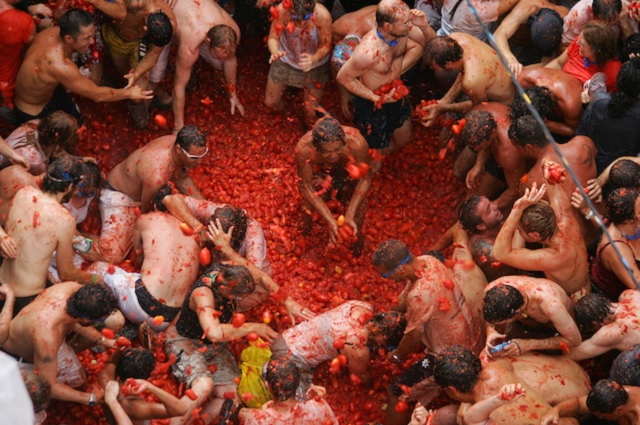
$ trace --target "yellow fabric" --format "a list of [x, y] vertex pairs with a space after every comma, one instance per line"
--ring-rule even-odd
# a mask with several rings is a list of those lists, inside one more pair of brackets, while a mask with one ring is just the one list
[[241, 376], [238, 386], [238, 393], [241, 397], [245, 406], [252, 408], [259, 408], [265, 403], [271, 399], [271, 395], [262, 378], [262, 370], [264, 365], [271, 357], [271, 350], [266, 346], [263, 348], [258, 348], [263, 346], [264, 342], [260, 338], [256, 341], [250, 342], [250, 346], [244, 349], [241, 354], [241, 361], [239, 365]]
[[119, 37], [110, 23], [104, 23], [102, 26], [102, 35], [104, 42], [107, 47], [109, 52], [112, 57], [117, 57], [128, 60], [130, 68], [132, 69], [136, 68], [139, 63], [139, 41], [126, 41]]

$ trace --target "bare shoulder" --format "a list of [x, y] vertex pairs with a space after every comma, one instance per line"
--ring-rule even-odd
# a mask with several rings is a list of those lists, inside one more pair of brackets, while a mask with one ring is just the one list
[[300, 138], [296, 145], [295, 150], [295, 155], [297, 159], [301, 155], [306, 158], [311, 156], [311, 152], [313, 151], [312, 140], [312, 131], [308, 131]]

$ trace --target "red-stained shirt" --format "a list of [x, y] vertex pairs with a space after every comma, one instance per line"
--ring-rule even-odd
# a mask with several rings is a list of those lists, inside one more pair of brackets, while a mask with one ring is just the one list
[[35, 24], [32, 17], [27, 13], [14, 9], [10, 9], [0, 13], [0, 59], [0, 91], [3, 97], [3, 105], [9, 106], [13, 103], [13, 99], [15, 87], [15, 81], [22, 59], [22, 53], [34, 30]]
[[302, 403], [297, 403], [289, 409], [278, 409], [270, 407], [271, 403], [266, 405], [261, 409], [247, 409], [249, 412], [245, 420], [245, 425], [289, 425], [293, 424], [300, 425], [323, 425], [325, 424], [338, 425], [338, 422], [331, 408], [325, 400], [311, 399]]
[[603, 72], [606, 77], [607, 92], [613, 92], [617, 91], [617, 76], [622, 64], [616, 59], [610, 60], [603, 65], [605, 66], [601, 69], [595, 64], [591, 64], [585, 68], [583, 58], [579, 52], [580, 48], [578, 44], [580, 37], [576, 37], [571, 43], [567, 49], [568, 59], [562, 70], [567, 73], [576, 77], [583, 84], [590, 79], [596, 72]]

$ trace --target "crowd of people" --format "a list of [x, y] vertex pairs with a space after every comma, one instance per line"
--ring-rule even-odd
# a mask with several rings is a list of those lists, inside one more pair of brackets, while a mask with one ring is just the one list
[[[92, 0], [50, 3], [0, 0], [0, 118], [8, 136], [0, 139], [0, 368], [0, 423], [44, 424], [49, 399], [101, 407], [108, 423], [123, 425], [166, 419], [172, 423], [339, 424], [323, 387], [313, 384], [315, 367], [328, 362], [332, 372], [345, 365], [352, 384], [372, 385], [371, 360], [378, 355], [401, 370], [389, 387], [385, 423], [395, 425], [512, 423], [526, 425], [608, 421], [631, 425], [640, 421], [640, 329], [637, 318], [640, 307], [640, 67], [639, 5], [629, 0], [477, 0], [346, 2], [311, 0], [259, 1], [256, 5], [208, 0]], [[223, 77], [229, 104], [215, 113], [244, 116], [249, 109], [239, 90], [237, 52], [246, 23], [235, 21], [244, 13], [252, 16], [254, 28], [269, 27], [265, 37], [269, 68], [262, 104], [277, 117], [291, 108], [286, 91], [300, 89], [301, 131], [293, 148], [300, 212], [298, 227], [305, 237], [320, 229], [330, 249], [344, 244], [354, 261], [364, 261], [383, 278], [403, 285], [392, 304], [381, 306], [364, 299], [343, 300], [325, 311], [316, 311], [287, 292], [282, 275], [275, 280], [263, 225], [242, 208], [206, 198], [191, 175], [209, 154], [214, 138], [191, 120], [186, 95], [198, 81], [193, 70], [199, 56]], [[423, 252], [415, 253], [400, 239], [387, 239], [365, 252], [367, 200], [389, 157], [415, 142], [416, 125], [437, 130], [442, 157], [453, 155], [451, 172], [468, 191], [456, 209], [458, 220]], [[172, 109], [173, 131], [148, 142], [105, 171], [95, 158], [77, 156], [79, 136], [87, 124], [77, 101], [79, 97], [102, 103], [125, 100], [134, 127], [145, 132], [153, 109]], [[268, 353], [254, 369], [254, 393], [243, 391], [238, 342]], [[88, 349], [110, 355], [94, 386], [86, 386], [87, 372], [75, 353]], [[280, 303], [292, 321], [289, 329], [274, 329], [269, 315], [252, 322], [250, 311], [268, 302]], [[175, 395], [149, 381], [161, 349], [180, 391]], [[99, 235], [78, 230], [96, 197], [100, 215]], [[323, 91], [332, 84], [339, 90], [339, 111], [323, 108]], [[606, 378], [593, 383], [582, 362], [598, 357]], [[438, 99], [416, 99], [410, 88], [427, 80]], [[446, 394], [450, 404], [431, 410], [438, 394]], [[171, 94], [166, 91], [167, 69], [173, 78]], [[166, 128], [166, 116], [156, 115], [155, 124]]]

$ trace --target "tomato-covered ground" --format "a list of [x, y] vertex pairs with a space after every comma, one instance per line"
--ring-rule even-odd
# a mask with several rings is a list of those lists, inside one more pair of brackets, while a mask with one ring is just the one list
[[[325, 229], [315, 224], [312, 236], [304, 238], [298, 230], [300, 196], [297, 191], [293, 149], [304, 130], [301, 118], [301, 95], [293, 90], [287, 94], [292, 106], [287, 114], [273, 115], [262, 104], [268, 69], [268, 54], [261, 38], [247, 37], [239, 49], [239, 97], [247, 112], [244, 118], [230, 115], [221, 74], [215, 74], [200, 61], [194, 69], [199, 81], [195, 91], [187, 94], [186, 124], [199, 124], [209, 135], [210, 153], [191, 175], [207, 198], [243, 207], [262, 224], [266, 234], [275, 280], [302, 304], [316, 312], [322, 312], [350, 299], [367, 300], [379, 309], [387, 310], [393, 303], [402, 285], [380, 278], [371, 264], [371, 254], [379, 242], [394, 237], [405, 242], [416, 255], [425, 251], [454, 220], [455, 209], [465, 191], [451, 176], [451, 160], [439, 161], [436, 133], [416, 125], [414, 144], [384, 160], [382, 171], [375, 176], [368, 198], [368, 208], [364, 229], [366, 244], [362, 257], [355, 259], [343, 245], [328, 249]], [[153, 110], [148, 130], [140, 131], [134, 129], [125, 103], [99, 104], [80, 100], [87, 128], [80, 138], [79, 154], [97, 157], [105, 173], [135, 149], [170, 130], [158, 127], [152, 117], [160, 112], [172, 123], [172, 112]], [[372, 363], [373, 387], [365, 388], [352, 383], [346, 370], [331, 375], [326, 364], [318, 368], [317, 383], [327, 387], [329, 401], [341, 424], [361, 424], [383, 420], [386, 404], [386, 388], [400, 370], [380, 357]], [[102, 410], [70, 403], [51, 402], [47, 424], [104, 424]], [[158, 365], [152, 381], [181, 396], [183, 391], [167, 374], [164, 354], [158, 349]], [[279, 331], [291, 325], [282, 308], [271, 301], [248, 316], [258, 321], [264, 309], [270, 309], [275, 317], [272, 324]], [[79, 354], [93, 381], [109, 354], [95, 354], [88, 350]], [[329, 83], [322, 105], [341, 119], [335, 85]], [[422, 98], [431, 98], [420, 79], [413, 89], [415, 105]], [[99, 229], [99, 217], [95, 205], [85, 227], [94, 231]], [[171, 70], [166, 79], [172, 81]]]

